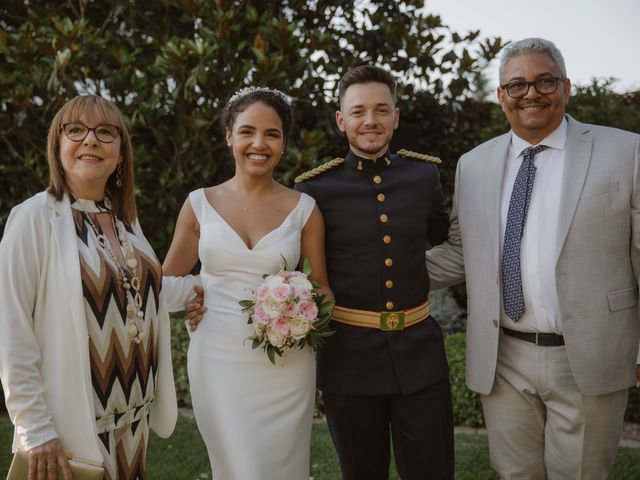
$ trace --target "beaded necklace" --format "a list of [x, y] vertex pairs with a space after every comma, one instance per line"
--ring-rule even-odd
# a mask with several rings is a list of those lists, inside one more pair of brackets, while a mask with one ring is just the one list
[[[142, 309], [142, 297], [140, 293], [141, 283], [137, 270], [138, 262], [135, 255], [135, 251], [128, 239], [124, 225], [112, 212], [109, 201], [105, 199], [104, 204], [100, 205], [90, 201], [77, 199], [74, 204], [93, 231], [97, 240], [99, 250], [103, 253], [104, 258], [115, 270], [118, 274], [121, 288], [124, 290], [126, 302], [127, 322], [127, 330], [132, 342], [138, 344], [144, 340], [145, 336], [144, 313]], [[125, 259], [126, 265], [121, 264], [113, 250], [107, 238], [99, 227], [95, 223], [91, 213], [109, 213], [115, 229], [120, 248]]]

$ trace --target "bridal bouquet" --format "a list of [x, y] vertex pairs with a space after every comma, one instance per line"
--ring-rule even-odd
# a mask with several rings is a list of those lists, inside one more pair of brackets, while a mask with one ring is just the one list
[[283, 268], [275, 275], [264, 275], [264, 281], [253, 294], [253, 299], [238, 302], [248, 314], [248, 323], [254, 326], [254, 334], [247, 339], [252, 341], [252, 349], [262, 347], [271, 362], [275, 365], [275, 355], [284, 356], [288, 350], [296, 346], [301, 349], [308, 345], [315, 349], [323, 343], [324, 339], [334, 333], [329, 327], [334, 301], [325, 300], [326, 295], [319, 292], [319, 284], [308, 279], [311, 269], [311, 263], [308, 258], [304, 260], [303, 272], [289, 271], [283, 257]]

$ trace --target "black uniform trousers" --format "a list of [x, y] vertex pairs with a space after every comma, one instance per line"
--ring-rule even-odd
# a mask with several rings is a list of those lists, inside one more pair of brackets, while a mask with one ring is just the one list
[[330, 394], [323, 394], [328, 425], [340, 460], [343, 480], [387, 480], [389, 476], [390, 454], [390, 442], [392, 442], [397, 470], [402, 480], [448, 480], [454, 478], [453, 417], [450, 385], [447, 379], [410, 394], [353, 396]]

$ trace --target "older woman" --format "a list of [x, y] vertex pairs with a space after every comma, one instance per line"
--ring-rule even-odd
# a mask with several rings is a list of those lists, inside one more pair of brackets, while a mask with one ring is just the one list
[[161, 288], [161, 266], [138, 225], [133, 189], [133, 155], [129, 135], [118, 107], [103, 98], [91, 95], [76, 97], [65, 104], [54, 117], [48, 135], [49, 188], [12, 209], [0, 247], [0, 373], [6, 397], [6, 405], [15, 428], [13, 448], [30, 451], [29, 479], [57, 478], [56, 469], [61, 468], [65, 480], [72, 478], [64, 452], [105, 465], [105, 479], [146, 478], [146, 450], [150, 426], [165, 438], [172, 432], [176, 419], [176, 403], [170, 353], [169, 321]]

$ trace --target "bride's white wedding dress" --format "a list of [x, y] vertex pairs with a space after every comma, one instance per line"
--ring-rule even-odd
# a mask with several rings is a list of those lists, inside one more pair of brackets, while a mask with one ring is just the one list
[[237, 301], [249, 298], [261, 283], [265, 273], [276, 273], [281, 268], [283, 256], [290, 268], [299, 262], [301, 232], [316, 202], [304, 192], [295, 207], [280, 226], [268, 233], [251, 249], [216, 211], [201, 189], [191, 193], [189, 199], [200, 226], [199, 253], [204, 300], [208, 309], [198, 327], [191, 335], [188, 357], [188, 369], [193, 407], [198, 426], [207, 447], [215, 480], [288, 480], [309, 479], [309, 450], [315, 388], [315, 372], [314, 355], [310, 348], [290, 350], [285, 359], [278, 358], [274, 367], [262, 349], [252, 350], [250, 341], [245, 341], [253, 332]]

